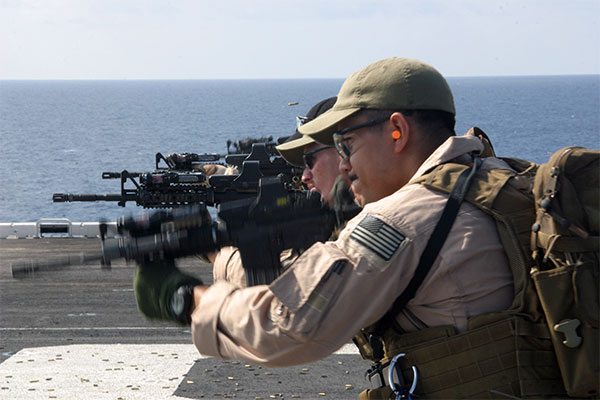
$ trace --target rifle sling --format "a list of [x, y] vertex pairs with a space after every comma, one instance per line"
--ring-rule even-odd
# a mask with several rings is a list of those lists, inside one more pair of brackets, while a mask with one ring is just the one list
[[420, 258], [419, 263], [411, 280], [405, 290], [397, 297], [392, 306], [382, 318], [376, 323], [376, 327], [372, 334], [379, 336], [388, 328], [392, 326], [395, 320], [395, 316], [399, 314], [409, 301], [415, 296], [416, 292], [429, 272], [442, 247], [445, 242], [458, 213], [460, 206], [463, 201], [477, 170], [480, 166], [482, 162], [480, 158], [475, 156], [473, 166], [464, 170], [459, 176], [451, 191], [441, 216]]

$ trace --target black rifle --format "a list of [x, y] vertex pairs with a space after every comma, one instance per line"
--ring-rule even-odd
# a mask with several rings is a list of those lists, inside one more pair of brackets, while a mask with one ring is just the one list
[[159, 162], [163, 161], [169, 170], [188, 171], [194, 170], [203, 164], [208, 163], [215, 163], [222, 164], [221, 160], [225, 160], [225, 164], [241, 167], [241, 163], [250, 156], [250, 160], [261, 160], [263, 164], [270, 160], [272, 164], [279, 166], [285, 166], [285, 162], [276, 150], [276, 146], [286, 141], [290, 136], [283, 136], [274, 141], [272, 136], [267, 137], [255, 138], [246, 138], [235, 141], [227, 140], [227, 154], [209, 153], [200, 154], [196, 153], [172, 153], [165, 156], [160, 153], [156, 153], [155, 160], [156, 170], [162, 169]]
[[[270, 157], [265, 149], [264, 144], [254, 144], [252, 152], [248, 155], [234, 155], [225, 156], [226, 162], [237, 166], [241, 170], [239, 174], [231, 175], [213, 175], [207, 178], [203, 172], [190, 170], [177, 170], [158, 152], [156, 159], [157, 171], [145, 173], [123, 171], [119, 173], [113, 172], [102, 172], [103, 179], [121, 179], [121, 192], [117, 194], [81, 194], [59, 193], [53, 194], [53, 202], [69, 202], [116, 201], [119, 206], [125, 206], [127, 202], [134, 202], [139, 206], [146, 208], [158, 208], [175, 207], [202, 203], [212, 206], [222, 202], [255, 196], [258, 190], [258, 180], [264, 176], [280, 176], [290, 188], [301, 188], [300, 176], [302, 172], [301, 168], [290, 166], [280, 157]], [[217, 155], [205, 155], [197, 157], [186, 157], [185, 165], [193, 159], [216, 157]], [[161, 159], [168, 163], [169, 168], [157, 168]]]
[[198, 167], [206, 163], [217, 163], [226, 156], [214, 153], [196, 154], [198, 153], [172, 153], [164, 156], [159, 151], [155, 156], [155, 165], [157, 170], [165, 169], [160, 166], [160, 161], [164, 161], [168, 170], [183, 171], [190, 171], [198, 169]]
[[164, 161], [168, 170], [183, 171], [192, 171], [200, 169], [201, 166], [207, 163], [218, 163], [222, 158], [226, 165], [233, 166], [239, 169], [244, 161], [258, 161], [261, 172], [265, 176], [275, 176], [281, 174], [289, 176], [301, 176], [303, 169], [289, 165], [281, 156], [272, 154], [266, 143], [253, 143], [249, 153], [235, 153], [224, 155], [213, 153], [198, 154], [196, 153], [174, 153], [164, 156], [160, 153], [156, 153], [155, 162], [156, 170], [164, 170], [160, 165], [160, 161]]
[[228, 154], [246, 154], [250, 152], [254, 144], [263, 143], [268, 153], [272, 156], [277, 156], [278, 154], [276, 146], [286, 141], [290, 136], [285, 136], [277, 138], [277, 141], [273, 140], [273, 136], [269, 136], [267, 137], [253, 138], [249, 137], [235, 141], [227, 140], [227, 150]]
[[238, 247], [246, 273], [248, 285], [268, 284], [278, 276], [281, 270], [280, 255], [283, 250], [292, 249], [302, 252], [317, 241], [326, 241], [336, 227], [358, 214], [360, 208], [356, 206], [334, 209], [324, 204], [317, 193], [287, 189], [278, 177], [267, 177], [260, 180], [258, 196], [219, 204], [217, 221], [207, 221], [206, 205], [202, 204], [171, 210], [162, 210], [137, 218], [122, 218], [118, 223], [118, 229], [125, 236], [115, 239], [102, 239], [102, 254], [83, 255], [72, 259], [63, 259], [42, 264], [12, 265], [13, 277], [26, 277], [36, 271], [50, 270], [67, 265], [101, 260], [108, 265], [112, 259], [121, 258], [138, 261], [144, 259], [168, 259], [212, 252], [226, 246]]

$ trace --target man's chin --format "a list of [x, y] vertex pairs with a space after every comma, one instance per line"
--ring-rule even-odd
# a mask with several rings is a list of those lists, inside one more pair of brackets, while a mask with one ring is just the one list
[[355, 196], [354, 201], [356, 204], [362, 208], [364, 208], [364, 200], [359, 197]]
[[354, 181], [350, 187], [353, 194], [355, 203], [362, 207], [364, 207], [365, 203], [365, 200], [360, 191], [355, 183], [357, 181]]

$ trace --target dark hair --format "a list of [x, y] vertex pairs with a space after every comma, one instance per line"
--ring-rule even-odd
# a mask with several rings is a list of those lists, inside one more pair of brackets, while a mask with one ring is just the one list
[[394, 110], [366, 109], [362, 111], [371, 119], [383, 118], [392, 114], [395, 112], [399, 112], [419, 124], [420, 127], [428, 131], [435, 131], [446, 130], [454, 133], [455, 125], [455, 116], [449, 112], [438, 110]]
[[383, 110], [366, 109], [362, 111], [367, 115], [369, 119], [373, 119], [384, 118], [396, 112], [402, 113], [408, 120], [417, 125], [423, 139], [428, 139], [429, 143], [436, 147], [445, 141], [449, 136], [455, 136], [455, 116], [451, 113], [439, 110]]

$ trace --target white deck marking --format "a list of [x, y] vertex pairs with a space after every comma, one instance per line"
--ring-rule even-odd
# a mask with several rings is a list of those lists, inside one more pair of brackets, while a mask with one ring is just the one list
[[22, 349], [0, 365], [0, 397], [15, 399], [47, 398], [92, 399], [115, 399], [120, 396], [129, 399], [178, 399], [173, 394], [199, 355], [194, 345], [169, 344], [149, 345], [89, 345], [86, 344]]
[[[92, 399], [107, 399], [114, 400], [120, 397], [128, 399], [186, 399], [173, 394], [186, 377], [195, 360], [206, 357], [200, 355], [193, 344], [147, 344], [141, 345], [103, 344], [80, 344], [72, 345], [31, 348], [24, 348], [0, 364], [0, 398], [21, 399]], [[359, 354], [355, 346], [347, 344], [334, 354]]]

